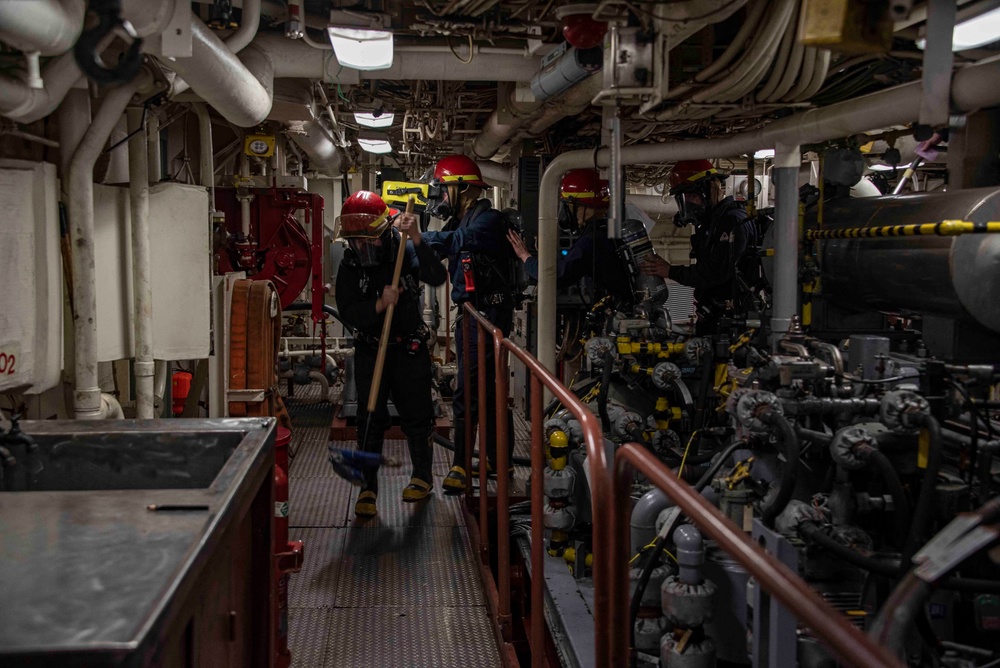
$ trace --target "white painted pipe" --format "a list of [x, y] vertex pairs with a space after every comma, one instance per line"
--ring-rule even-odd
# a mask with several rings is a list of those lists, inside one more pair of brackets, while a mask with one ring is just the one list
[[[922, 93], [922, 81], [915, 81], [847, 101], [793, 115], [748, 132], [735, 133], [716, 139], [698, 139], [656, 144], [640, 144], [624, 147], [621, 154], [623, 164], [656, 164], [705, 158], [732, 157], [782, 145], [793, 146], [846, 137], [871, 130], [916, 121]], [[609, 166], [610, 150], [606, 147], [596, 150], [579, 150], [560, 154], [546, 169], [541, 180], [538, 228], [539, 232], [538, 333], [537, 347], [539, 360], [549, 369], [555, 368], [555, 298], [558, 231], [557, 221], [559, 184], [563, 174], [570, 169]], [[957, 111], [968, 111], [1000, 105], [1000, 88], [994, 84], [1000, 77], [1000, 55], [960, 69], [952, 76], [952, 104]]]
[[[239, 196], [239, 200], [241, 208], [241, 229], [244, 239], [249, 239], [251, 228], [251, 201], [254, 196], [248, 194]], [[249, 161], [248, 156], [242, 156], [240, 167], [240, 174], [243, 180], [248, 180], [250, 176]]]
[[[0, 114], [22, 123], [31, 123], [51, 114], [59, 105], [73, 86], [84, 77], [76, 62], [73, 53], [66, 53], [47, 65], [43, 73], [44, 87], [40, 89], [31, 88], [24, 82], [15, 78], [0, 76]], [[21, 3], [5, 3], [17, 5]]]
[[266, 53], [252, 46], [245, 48], [238, 59], [228, 48], [200, 19], [192, 15], [192, 54], [191, 58], [163, 59], [164, 65], [172, 69], [204, 100], [211, 105], [227, 120], [240, 127], [252, 127], [262, 122], [270, 112], [272, 101], [273, 73], [270, 61]]
[[29, 2], [10, 0], [0, 3], [0, 40], [13, 47], [25, 52], [38, 52], [44, 56], [60, 55], [72, 48], [82, 31], [86, 4], [85, 0], [33, 0]]
[[360, 71], [361, 79], [393, 80], [468, 81], [528, 82], [540, 67], [541, 59], [532, 57], [527, 58], [520, 53], [510, 54], [482, 54], [474, 57], [470, 63], [464, 63], [449, 52], [423, 52], [394, 55], [392, 67], [382, 70]]
[[257, 33], [259, 27], [261, 12], [261, 0], [243, 0], [242, 7], [242, 19], [239, 28], [225, 40], [226, 47], [234, 54], [238, 53], [251, 43]]
[[479, 160], [477, 163], [485, 180], [490, 181], [499, 185], [508, 185], [512, 183], [512, 171], [510, 167], [505, 165], [487, 160]]
[[214, 164], [214, 149], [211, 118], [208, 110], [205, 104], [197, 102], [192, 104], [192, 108], [198, 118], [199, 134], [199, 150], [200, 154], [199, 165], [199, 179], [202, 186], [208, 188], [210, 208], [214, 209], [215, 205], [214, 196], [215, 177]]
[[156, 360], [154, 363], [154, 396], [155, 414], [158, 418], [162, 413], [166, 390], [169, 362], [162, 360]]
[[799, 145], [778, 144], [771, 175], [775, 185], [775, 228], [774, 232], [775, 246], [772, 313], [771, 322], [772, 341], [776, 344], [777, 340], [788, 331], [791, 322], [798, 310], [798, 174], [801, 163], [801, 154]]
[[79, 144], [91, 123], [91, 103], [88, 89], [72, 89], [67, 95], [58, 109], [59, 119], [60, 171], [65, 187], [71, 161]]
[[310, 371], [309, 376], [312, 381], [321, 383], [322, 389], [322, 395], [325, 401], [329, 399], [330, 388], [329, 382], [325, 375], [317, 371]]
[[95, 419], [110, 419], [119, 420], [124, 419], [124, 413], [121, 405], [117, 398], [110, 394], [102, 393], [100, 399], [101, 406], [99, 416]]
[[161, 169], [160, 119], [159, 115], [156, 111], [150, 110], [147, 113], [147, 146], [148, 174], [149, 182], [154, 184], [159, 182], [162, 178]]
[[74, 399], [76, 419], [99, 419], [101, 414], [101, 392], [98, 379], [97, 344], [96, 271], [94, 237], [94, 185], [92, 176], [95, 163], [112, 131], [137, 90], [149, 80], [141, 74], [132, 84], [110, 90], [72, 158], [69, 173], [69, 217], [73, 254], [72, 268], [74, 282], [75, 386]]
[[299, 146], [309, 159], [311, 169], [332, 176], [340, 176], [343, 159], [343, 155], [326, 128], [317, 120], [312, 120], [301, 124], [301, 128], [293, 127], [286, 132], [287, 136], [298, 146]]
[[664, 198], [658, 195], [625, 194], [626, 203], [632, 203], [647, 214], [671, 216], [675, 215], [678, 211], [676, 202], [673, 197]]
[[149, 219], [149, 188], [147, 146], [143, 124], [143, 109], [131, 108], [127, 112], [130, 137], [128, 144], [129, 182], [131, 221], [132, 264], [135, 359], [134, 368], [136, 395], [136, 419], [151, 419], [155, 418], [152, 307], [152, 272], [150, 256]]

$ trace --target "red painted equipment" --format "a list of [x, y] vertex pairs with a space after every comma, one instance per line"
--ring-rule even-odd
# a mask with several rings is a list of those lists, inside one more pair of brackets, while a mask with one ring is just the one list
[[288, 586], [289, 574], [300, 570], [303, 559], [303, 543], [299, 541], [289, 541], [288, 534], [289, 519], [288, 488], [288, 447], [291, 440], [291, 431], [278, 426], [275, 447], [274, 506], [274, 551], [277, 598], [276, 605], [272, 607], [274, 618], [272, 628], [275, 635], [274, 650], [274, 668], [289, 668], [292, 658], [288, 646]]
[[190, 372], [182, 371], [173, 372], [171, 388], [172, 404], [172, 412], [175, 417], [180, 417], [183, 413], [186, 401], [190, 392], [193, 376]]

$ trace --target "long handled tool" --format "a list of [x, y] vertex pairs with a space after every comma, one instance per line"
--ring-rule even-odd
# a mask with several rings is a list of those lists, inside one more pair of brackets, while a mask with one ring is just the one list
[[[398, 466], [400, 462], [372, 453], [355, 452], [329, 447], [329, 459], [337, 474], [355, 484], [362, 484], [364, 475], [357, 469], [363, 467], [368, 468], [376, 466], [380, 463], [392, 466]], [[367, 406], [364, 434], [361, 444], [367, 443], [372, 417], [377, 403], [384, 367], [395, 304], [390, 304], [386, 310]], [[402, 230], [399, 247], [396, 258], [392, 283], [394, 287], [398, 286], [405, 257], [407, 234]], [[413, 213], [414, 197], [410, 195], [407, 202], [406, 214]]]

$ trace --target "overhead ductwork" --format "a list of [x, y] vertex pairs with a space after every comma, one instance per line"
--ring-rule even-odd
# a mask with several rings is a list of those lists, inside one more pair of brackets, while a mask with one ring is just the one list
[[43, 56], [61, 55], [69, 50], [76, 42], [82, 31], [86, 4], [85, 0], [33, 0], [29, 2], [20, 2], [8, 0], [0, 3], [0, 41], [27, 53], [36, 52]]
[[313, 120], [302, 123], [294, 123], [290, 124], [286, 134], [308, 157], [313, 170], [332, 176], [340, 176], [343, 157], [342, 153], [325, 127], [318, 120]]

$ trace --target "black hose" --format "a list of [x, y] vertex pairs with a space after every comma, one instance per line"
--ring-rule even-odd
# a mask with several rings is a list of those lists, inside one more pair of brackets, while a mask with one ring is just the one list
[[760, 420], [779, 433], [781, 439], [786, 461], [782, 467], [778, 492], [762, 511], [762, 522], [769, 527], [774, 527], [774, 521], [792, 499], [795, 489], [800, 457], [800, 450], [795, 430], [784, 416], [773, 410], [760, 414]]
[[635, 648], [635, 627], [641, 605], [641, 600], [647, 587], [653, 571], [657, 568], [663, 548], [665, 538], [658, 535], [655, 539], [651, 548], [651, 553], [646, 562], [642, 570], [630, 603], [630, 631], [631, 647]]
[[894, 505], [893, 516], [895, 524], [896, 544], [901, 547], [906, 540], [910, 530], [910, 510], [906, 494], [897, 472], [889, 460], [882, 452], [872, 449], [868, 462], [877, 470], [885, 482], [893, 499]]
[[904, 547], [902, 563], [908, 566], [917, 550], [926, 540], [932, 517], [934, 500], [938, 475], [941, 467], [942, 455], [942, 437], [939, 422], [932, 416], [926, 413], [919, 416], [919, 423], [929, 432], [929, 444], [926, 468], [924, 474], [919, 495], [913, 517], [912, 527]]
[[604, 356], [601, 382], [597, 398], [599, 415], [602, 423], [602, 427], [605, 434], [610, 433], [611, 429], [610, 419], [607, 407], [609, 388], [613, 372], [613, 357], [611, 351], [607, 351]]
[[[893, 561], [880, 559], [862, 554], [849, 546], [842, 543], [826, 533], [816, 523], [809, 522], [801, 524], [798, 531], [803, 537], [844, 561], [871, 573], [891, 578], [900, 577], [900, 563]], [[1000, 590], [1000, 581], [952, 576], [940, 579], [936, 583], [938, 588], [962, 592], [999, 594]]]
[[795, 427], [795, 430], [800, 440], [811, 441], [824, 445], [829, 445], [833, 439], [833, 435], [828, 434], [800, 427]]
[[[455, 448], [453, 442], [440, 434], [434, 433], [433, 438], [434, 442], [451, 451], [454, 452]], [[531, 459], [510, 455], [510, 462], [515, 465], [522, 466], [531, 466]], [[475, 450], [473, 453], [473, 457], [479, 457], [479, 451]]]

